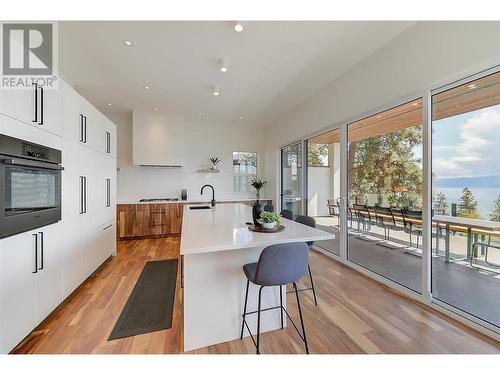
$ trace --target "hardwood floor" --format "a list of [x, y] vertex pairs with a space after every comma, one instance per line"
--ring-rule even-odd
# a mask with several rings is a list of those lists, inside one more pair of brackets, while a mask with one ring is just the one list
[[[500, 353], [499, 343], [425, 306], [411, 300], [318, 252], [311, 252], [311, 266], [314, 274], [319, 306], [315, 306], [310, 292], [301, 293], [301, 298], [309, 344], [311, 353], [347, 354], [352, 353]], [[179, 257], [179, 237], [162, 238], [119, 242], [117, 256], [104, 265], [94, 278], [89, 279], [15, 349], [13, 353], [182, 353], [182, 298], [179, 269], [173, 321], [171, 329], [111, 341], [107, 339], [146, 261]], [[263, 334], [261, 338], [261, 353], [304, 353], [304, 345], [290, 323], [288, 328]], [[256, 349], [248, 336], [243, 341], [237, 340], [197, 350], [191, 353], [254, 353]], [[294, 320], [298, 318], [294, 294], [288, 294], [288, 310]]]

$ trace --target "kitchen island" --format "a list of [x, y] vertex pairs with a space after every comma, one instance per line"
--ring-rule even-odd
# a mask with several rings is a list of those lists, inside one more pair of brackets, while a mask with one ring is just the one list
[[[239, 338], [241, 326], [246, 280], [242, 270], [244, 264], [257, 261], [262, 250], [269, 245], [280, 243], [314, 241], [334, 239], [332, 234], [285, 219], [281, 220], [286, 229], [277, 233], [258, 233], [250, 231], [245, 222], [252, 222], [252, 208], [243, 204], [226, 204], [203, 210], [192, 210], [186, 205], [183, 214], [180, 252], [183, 258], [184, 326], [184, 352]], [[261, 332], [277, 329], [281, 327], [279, 310], [261, 313]], [[262, 295], [262, 304], [263, 308], [279, 305], [279, 288], [264, 288]], [[247, 311], [254, 311], [257, 307], [257, 294], [258, 288], [250, 283]], [[254, 334], [256, 328], [256, 313], [247, 317], [247, 322]]]

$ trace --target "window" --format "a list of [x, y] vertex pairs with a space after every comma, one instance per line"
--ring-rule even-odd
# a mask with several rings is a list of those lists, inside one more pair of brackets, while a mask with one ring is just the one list
[[253, 152], [233, 152], [233, 182], [235, 192], [248, 192], [252, 191], [251, 184], [252, 179], [257, 176], [257, 153]]
[[441, 234], [437, 239], [433, 236], [432, 279], [432, 297], [500, 327], [500, 151], [500, 73], [497, 72], [472, 81], [465, 82], [437, 93], [432, 98], [432, 165], [433, 231]]
[[422, 123], [423, 119], [422, 98], [373, 115], [348, 125], [347, 173], [349, 210], [348, 215], [349, 236], [348, 241], [348, 259], [374, 272], [417, 292], [421, 292], [422, 222]]
[[314, 143], [310, 142], [308, 145], [308, 167], [329, 167], [328, 154], [328, 149], [329, 145], [322, 143]]

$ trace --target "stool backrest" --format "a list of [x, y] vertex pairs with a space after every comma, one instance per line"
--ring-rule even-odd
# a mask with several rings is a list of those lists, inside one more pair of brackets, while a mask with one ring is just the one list
[[285, 285], [298, 280], [305, 275], [308, 270], [308, 260], [309, 248], [305, 243], [301, 242], [291, 243], [277, 244], [266, 247], [260, 255], [256, 270], [254, 282], [259, 285], [270, 286]]
[[266, 204], [263, 209], [266, 212], [273, 212], [274, 210], [274, 209], [273, 205], [269, 204]]
[[[311, 227], [316, 228], [316, 223], [314, 218], [306, 215], [297, 215], [296, 219], [294, 220], [297, 222]], [[314, 243], [314, 241], [309, 241], [307, 242], [308, 246], [312, 246]]]
[[281, 211], [280, 216], [289, 220], [293, 220], [293, 212], [290, 210], [285, 209]]

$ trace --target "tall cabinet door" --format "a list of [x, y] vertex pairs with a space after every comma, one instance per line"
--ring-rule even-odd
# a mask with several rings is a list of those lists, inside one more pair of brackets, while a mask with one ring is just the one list
[[36, 250], [35, 243], [35, 236], [31, 233], [23, 233], [0, 240], [0, 326], [1, 352], [6, 353], [13, 349], [32, 329], [35, 325], [36, 317], [35, 288], [35, 273], [36, 268], [35, 255]]
[[74, 290], [79, 286], [84, 279], [83, 268], [83, 263], [82, 246], [80, 238], [80, 213], [81, 205], [80, 176], [84, 174], [81, 166], [82, 162], [81, 150], [84, 146], [69, 140], [63, 139], [63, 165], [65, 168], [62, 173], [62, 200], [64, 203], [62, 206], [62, 219], [63, 228], [60, 233], [63, 243], [61, 251], [62, 283], [62, 288], [63, 298], [65, 298]]
[[[59, 136], [63, 135], [62, 134], [62, 88], [60, 87], [57, 89], [50, 89], [44, 90], [39, 96], [40, 100], [43, 94], [43, 102], [40, 103], [39, 116], [42, 120], [38, 126], [43, 129]], [[43, 109], [41, 108], [43, 103]]]
[[40, 228], [36, 231], [39, 250], [38, 271], [36, 275], [36, 307], [37, 317], [36, 324], [38, 324], [50, 314], [58, 305], [62, 300], [62, 289], [61, 266], [60, 259], [61, 247], [63, 243], [61, 234], [62, 226], [61, 222], [55, 224]]
[[62, 129], [64, 138], [72, 140], [76, 142], [81, 142], [83, 129], [82, 126], [82, 100], [79, 94], [67, 84], [64, 82], [61, 83], [62, 89], [62, 104], [63, 102], [62, 111], [62, 120], [63, 124]]

